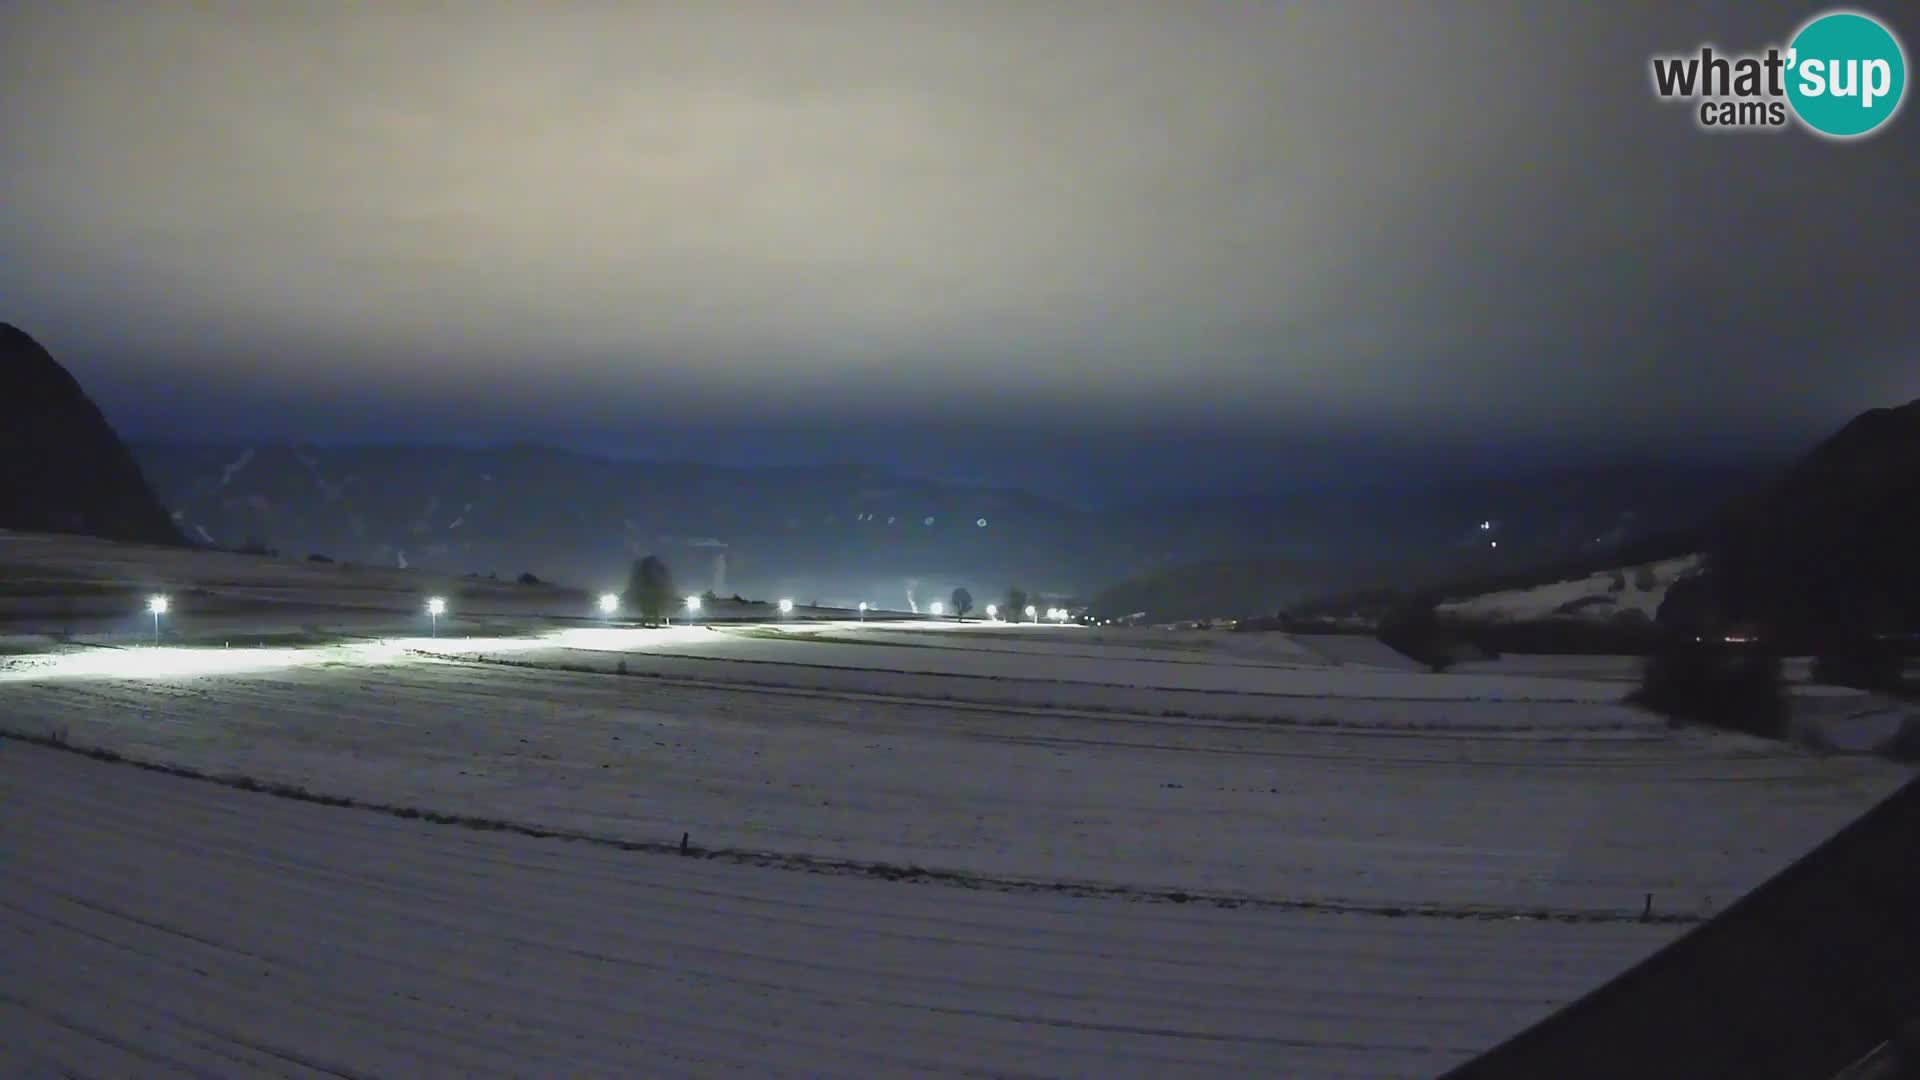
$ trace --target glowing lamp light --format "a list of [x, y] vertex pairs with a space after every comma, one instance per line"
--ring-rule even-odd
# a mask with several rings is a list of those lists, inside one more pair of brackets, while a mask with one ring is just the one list
[[783, 598], [778, 601], [778, 609], [783, 614], [791, 614], [794, 608], [794, 601], [789, 598]]
[[427, 602], [427, 612], [432, 616], [439, 616], [445, 614], [447, 608], [447, 604], [444, 598], [438, 597], [432, 597]]
[[619, 595], [612, 593], [605, 593], [598, 598], [598, 608], [603, 615], [611, 615], [617, 612], [620, 602]]
[[162, 594], [154, 594], [148, 599], [147, 610], [151, 615], [153, 623], [153, 635], [154, 645], [158, 647], [160, 640], [160, 619], [169, 609], [169, 598]]
[[699, 612], [702, 608], [702, 599], [697, 595], [690, 595], [685, 598], [685, 607], [688, 612]]
[[998, 610], [997, 605], [990, 604], [985, 607], [985, 613], [989, 619], [995, 619], [998, 615]]
[[1034, 620], [1037, 616], [1037, 609], [1034, 605], [1029, 605], [1024, 608], [1024, 613], [1029, 620]]
[[930, 613], [935, 616], [940, 616], [944, 614], [944, 604], [937, 601], [930, 604]]

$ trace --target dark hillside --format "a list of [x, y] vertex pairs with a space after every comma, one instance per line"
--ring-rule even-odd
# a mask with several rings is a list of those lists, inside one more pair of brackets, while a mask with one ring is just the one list
[[0, 323], [0, 529], [86, 534], [109, 539], [161, 544], [180, 544], [182, 539], [149, 487], [130, 453], [75, 379], [33, 338], [12, 325]]

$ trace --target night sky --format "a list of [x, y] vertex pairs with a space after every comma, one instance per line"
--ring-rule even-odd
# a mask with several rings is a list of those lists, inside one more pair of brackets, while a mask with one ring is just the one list
[[[1127, 489], [1276, 490], [1429, 464], [1713, 458], [1797, 450], [1861, 409], [1920, 397], [1920, 119], [1911, 104], [1876, 137], [1841, 145], [1798, 131], [1709, 135], [1650, 91], [1649, 55], [1781, 44], [1817, 7], [1783, 4], [963, 2], [411, 3], [24, 3], [0, 5], [0, 317], [33, 333], [79, 376], [123, 433], [140, 438], [547, 442], [622, 455], [754, 464], [860, 460], [950, 478], [1093, 496]], [[1914, 58], [1920, 24], [1893, 22]]]

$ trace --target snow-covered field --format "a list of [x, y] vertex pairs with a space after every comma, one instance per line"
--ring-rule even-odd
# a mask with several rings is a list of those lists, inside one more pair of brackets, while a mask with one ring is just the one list
[[0, 1074], [8, 1076], [574, 1077], [1209, 1076], [1423, 1076], [1457, 1062], [1620, 970], [1673, 935], [1672, 927], [1390, 918], [1009, 894], [768, 869], [422, 824], [360, 810], [310, 806], [0, 741], [0, 789], [7, 793], [0, 880]]
[[[1783, 867], [1908, 778], [1907, 770], [1871, 758], [1818, 756], [1739, 736], [1675, 729], [1622, 705], [1617, 661], [1573, 659], [1434, 675], [1337, 638], [848, 621], [639, 631], [582, 627], [276, 648], [59, 648], [0, 658], [0, 732], [45, 735], [198, 774], [285, 786], [362, 805], [332, 807], [0, 740], [0, 899], [7, 907], [0, 1013], [0, 1076], [38, 1060], [101, 1075], [327, 1069], [350, 1075], [926, 1075], [1423, 1075], [1464, 1059], [1626, 967]], [[402, 819], [366, 805], [478, 818], [592, 838], [567, 842]], [[701, 859], [671, 854], [684, 833]], [[1649, 893], [1660, 921], [1637, 921]]]

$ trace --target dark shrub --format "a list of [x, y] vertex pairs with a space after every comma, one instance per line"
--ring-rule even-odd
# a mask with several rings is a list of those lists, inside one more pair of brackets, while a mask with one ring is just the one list
[[1909, 717], [1904, 723], [1900, 731], [1882, 752], [1899, 761], [1920, 763], [1920, 718]]
[[649, 555], [631, 565], [625, 600], [649, 623], [656, 623], [667, 617], [671, 609], [674, 591], [670, 571], [664, 561], [653, 555]]
[[1642, 683], [1630, 700], [1679, 722], [1692, 722], [1774, 738], [1783, 737], [1788, 716], [1779, 656], [1773, 643], [1730, 633], [1723, 595], [1727, 586], [1713, 577], [1697, 576], [1671, 584], [1655, 618], [1660, 642], [1643, 667]]
[[1855, 636], [1825, 650], [1815, 658], [1812, 668], [1813, 682], [1871, 690], [1891, 691], [1900, 689], [1903, 683], [1904, 663], [1899, 651], [1890, 644], [1867, 636]]
[[1729, 646], [1719, 641], [1671, 640], [1645, 661], [1641, 684], [1630, 700], [1675, 721], [1696, 723], [1772, 738], [1781, 738], [1786, 728], [1787, 711], [1779, 656], [1762, 648]]
[[334, 562], [332, 558], [323, 554], [317, 553], [310, 553], [307, 557], [308, 562], [330, 564]]
[[1576, 655], [1618, 654], [1623, 655], [1648, 655], [1656, 649], [1658, 637], [1651, 623], [1638, 611], [1624, 611], [1604, 620], [1574, 617], [1552, 617], [1514, 621], [1495, 621], [1455, 624], [1455, 630], [1485, 652], [1497, 654]]
[[541, 584], [541, 580], [537, 576], [530, 572], [523, 572], [517, 579], [518, 583], [522, 585], [536, 585]]
[[1443, 672], [1452, 666], [1460, 643], [1438, 617], [1433, 599], [1418, 596], [1381, 617], [1376, 634], [1378, 640], [1413, 660], [1427, 666], [1434, 672]]

